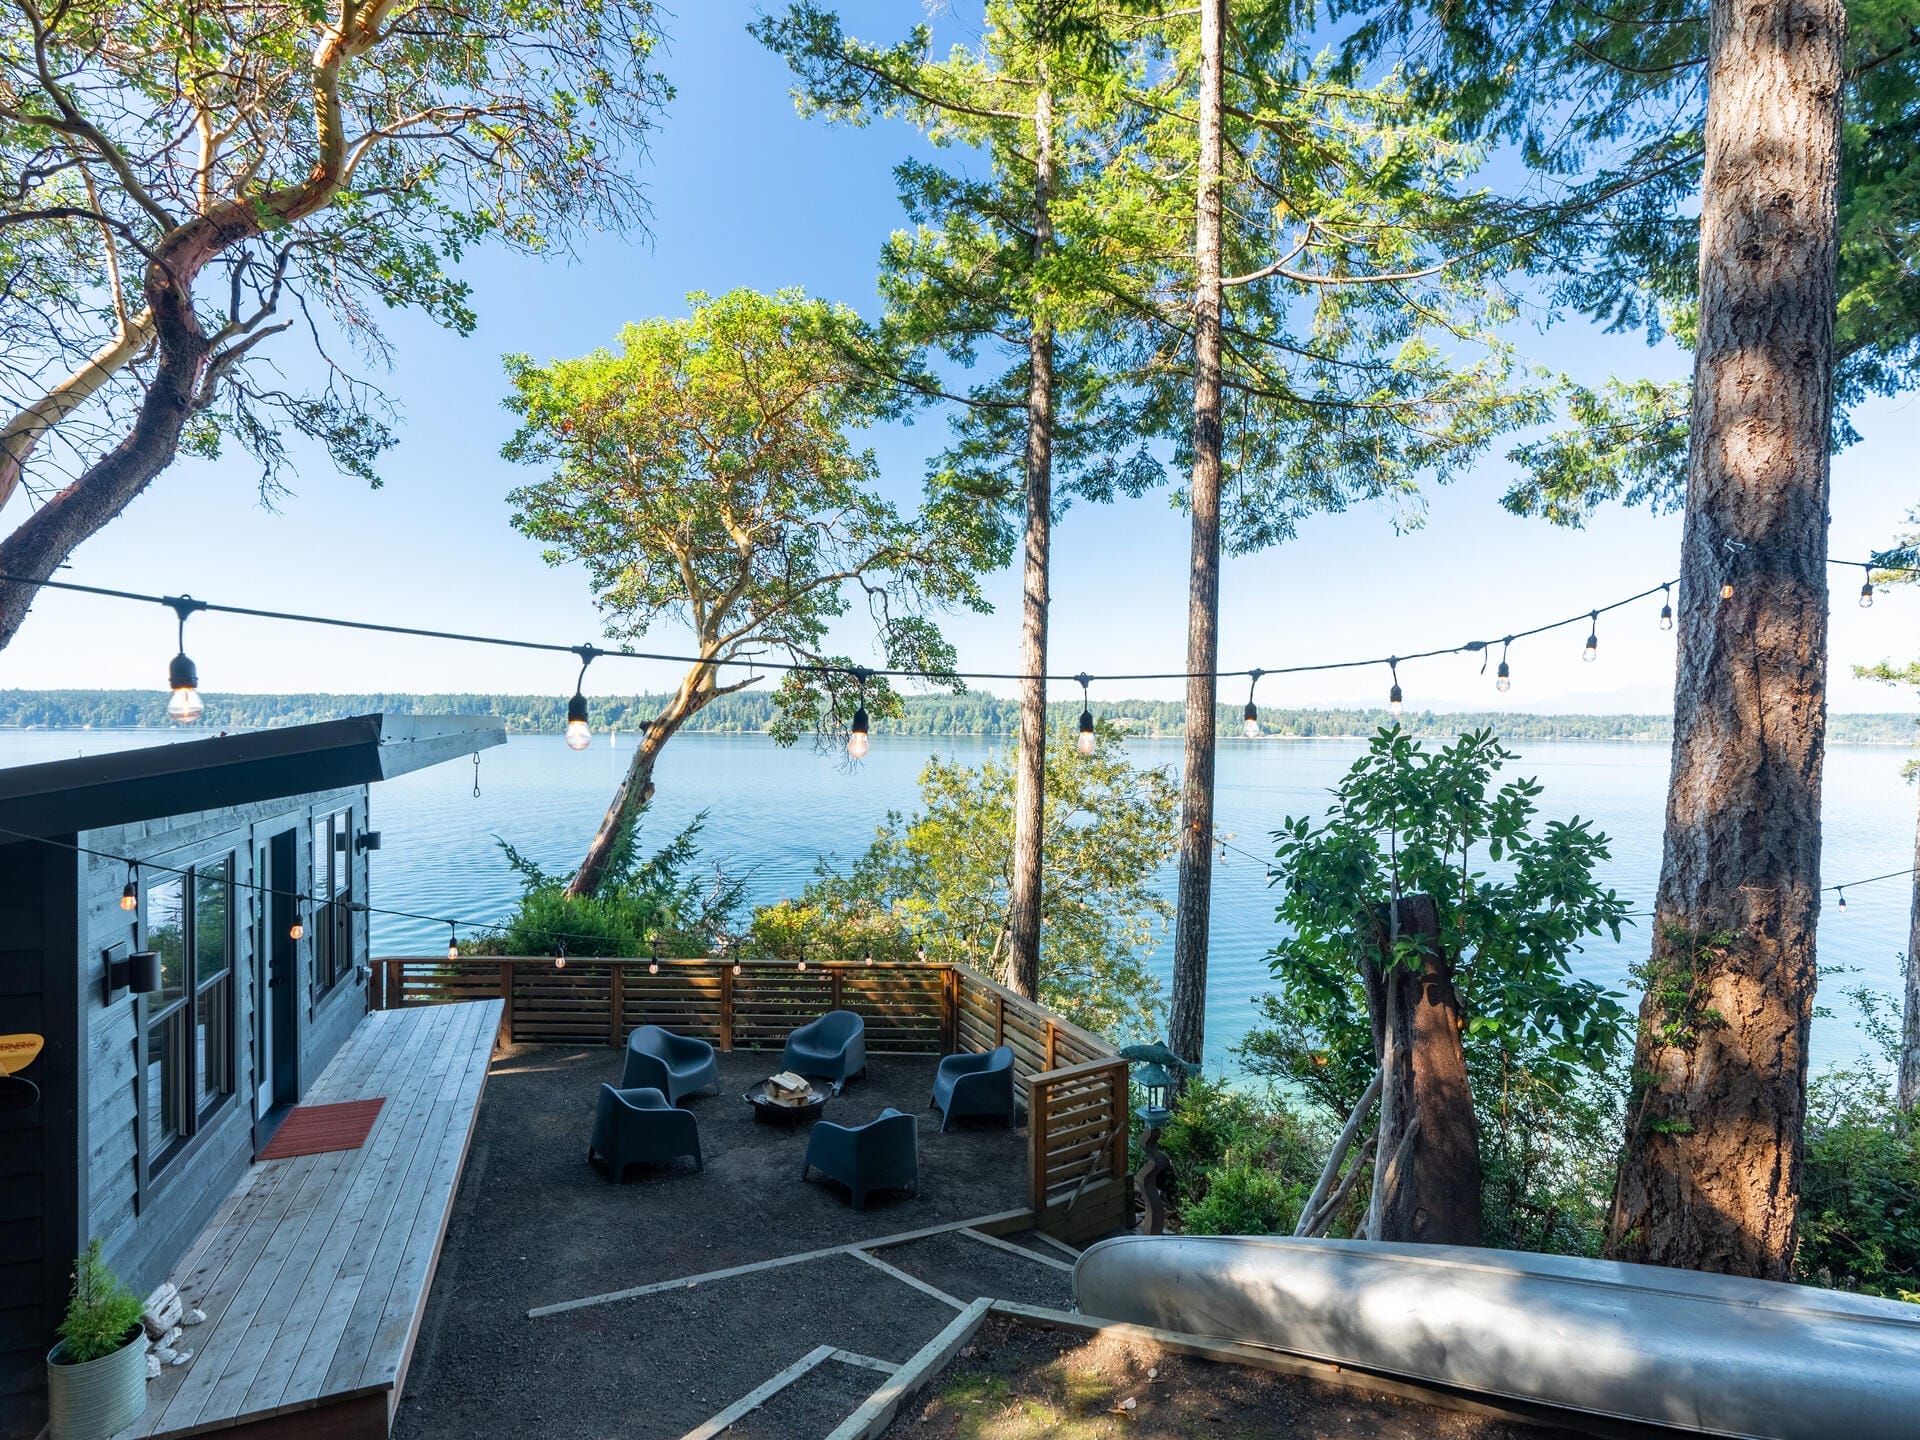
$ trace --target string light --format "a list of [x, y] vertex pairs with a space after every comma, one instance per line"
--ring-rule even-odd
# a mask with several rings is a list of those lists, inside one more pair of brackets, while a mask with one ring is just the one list
[[874, 962], [873, 957], [870, 949], [864, 954], [864, 963], [870, 967]]
[[168, 717], [178, 723], [190, 724], [199, 720], [204, 712], [204, 702], [197, 689], [199, 682], [196, 666], [184, 651], [184, 626], [188, 617], [197, 610], [207, 609], [207, 604], [185, 596], [167, 598], [165, 602], [174, 608], [178, 622], [179, 649], [169, 666], [169, 685], [171, 693], [167, 708]]
[[588, 720], [587, 702], [584, 696], [584, 677], [588, 667], [601, 652], [589, 643], [575, 648], [574, 652], [582, 659], [575, 690], [568, 703], [564, 739], [567, 746], [577, 752], [586, 750], [591, 745], [591, 732]]
[[1082, 672], [1074, 677], [1083, 690], [1083, 709], [1079, 718], [1076, 745], [1080, 755], [1093, 755], [1097, 744], [1097, 739], [1093, 716], [1091, 711], [1089, 690], [1091, 678], [1087, 673]]
[[847, 752], [851, 759], [858, 760], [866, 756], [869, 749], [869, 716], [864, 704], [864, 686], [871, 672], [861, 668], [853, 672], [858, 685], [858, 698], [847, 741]]
[[1746, 544], [1733, 539], [1729, 538], [1723, 540], [1722, 547], [1725, 567], [1720, 592], [1722, 600], [1730, 600], [1734, 594], [1734, 571], [1743, 553], [1747, 548]]
[[1838, 891], [1838, 909], [1844, 913], [1847, 908], [1847, 903], [1844, 891], [1844, 887], [1836, 887]]
[[1243, 714], [1243, 732], [1246, 738], [1253, 739], [1258, 738], [1261, 732], [1258, 713], [1254, 698], [1254, 690], [1260, 678], [1266, 672], [1256, 667], [1249, 674], [1250, 681], [1248, 698]]
[[649, 935], [650, 952], [649, 975], [655, 975], [659, 973], [660, 944], [657, 932]]
[[1659, 628], [1663, 631], [1672, 631], [1674, 624], [1674, 619], [1672, 607], [1670, 601], [1670, 584], [1663, 584], [1661, 588], [1663, 593], [1663, 604], [1659, 614]]
[[1866, 578], [1860, 590], [1859, 603], [1860, 608], [1869, 608], [1873, 607], [1875, 588], [1872, 581], [1872, 566], [1870, 562], [1865, 565]]
[[1496, 675], [1496, 690], [1503, 693], [1510, 691], [1511, 687], [1510, 669], [1507, 657], [1508, 651], [1511, 641], [1511, 637], [1507, 637], [1503, 642], [1502, 656], [1498, 664]]
[[447, 949], [447, 957], [449, 961], [457, 961], [460, 956], [457, 938], [457, 927], [449, 923], [449, 941]]
[[555, 969], [564, 969], [567, 962], [566, 950], [563, 943], [556, 943], [555, 952], [553, 963]]
[[1590, 663], [1597, 661], [1597, 619], [1599, 611], [1595, 610], [1591, 616], [1591, 628], [1583, 653], [1583, 661]]
[[119, 902], [121, 910], [131, 912], [138, 908], [138, 865], [129, 861], [127, 879]]
[[303, 939], [305, 932], [305, 928], [302, 915], [299, 908], [299, 898], [296, 896], [296, 903], [295, 916], [288, 930], [289, 938], [296, 941]]
[[1403, 693], [1397, 677], [1397, 658], [1390, 657], [1388, 661], [1392, 678], [1388, 706], [1391, 716], [1396, 719], [1400, 718], [1403, 712]]

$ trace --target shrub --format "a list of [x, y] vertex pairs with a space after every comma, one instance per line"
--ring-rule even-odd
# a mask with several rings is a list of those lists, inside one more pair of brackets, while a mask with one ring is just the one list
[[1311, 1179], [1290, 1182], [1278, 1171], [1257, 1165], [1236, 1154], [1230, 1155], [1220, 1167], [1208, 1176], [1203, 1197], [1182, 1207], [1179, 1217], [1181, 1230], [1193, 1235], [1262, 1235], [1291, 1233], [1311, 1187]]
[[143, 1303], [122, 1284], [102, 1259], [102, 1241], [94, 1238], [85, 1253], [76, 1259], [73, 1285], [64, 1319], [58, 1328], [64, 1363], [82, 1364], [111, 1354], [126, 1344], [130, 1332], [140, 1321]]
[[1275, 1091], [1256, 1092], [1197, 1076], [1186, 1083], [1158, 1143], [1173, 1167], [1172, 1211], [1180, 1229], [1196, 1234], [1273, 1233], [1290, 1230], [1330, 1147], [1330, 1136], [1289, 1108]]

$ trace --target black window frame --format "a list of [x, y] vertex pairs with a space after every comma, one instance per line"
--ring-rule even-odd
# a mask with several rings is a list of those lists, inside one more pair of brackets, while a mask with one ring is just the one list
[[[315, 816], [309, 830], [311, 849], [308, 892], [313, 902], [310, 935], [310, 1004], [316, 1007], [355, 971], [352, 926], [353, 904], [352, 807]], [[323, 829], [328, 837], [323, 845], [319, 837]]]
[[[180, 870], [167, 881], [181, 886], [182, 992], [160, 1008], [143, 996], [137, 1045], [140, 1135], [143, 1170], [146, 1178], [157, 1176], [187, 1151], [233, 1099], [238, 1089], [239, 985], [238, 936], [234, 906], [236, 859], [231, 851]], [[216, 875], [226, 891], [224, 965], [220, 972], [201, 978], [199, 891], [201, 882]], [[156, 1030], [162, 1032], [162, 1064], [179, 1067], [171, 1082], [162, 1073], [158, 1105], [172, 1109], [169, 1116], [157, 1116], [151, 1081]], [[216, 1055], [218, 1072], [205, 1100], [201, 1102], [203, 1058]], [[140, 918], [143, 945], [151, 947], [150, 891], [143, 891]], [[215, 997], [214, 1024], [203, 1037], [201, 1028], [202, 998]], [[168, 1120], [172, 1131], [162, 1140], [156, 1130], [156, 1120]]]

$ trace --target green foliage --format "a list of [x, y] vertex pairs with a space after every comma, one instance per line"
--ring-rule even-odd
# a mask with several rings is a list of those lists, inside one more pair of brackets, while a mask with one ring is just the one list
[[1920, 1135], [1911, 1116], [1896, 1109], [1891, 1076], [1899, 1041], [1891, 1000], [1868, 989], [1849, 991], [1877, 1055], [1816, 1077], [1809, 1086], [1795, 1274], [1802, 1281], [1920, 1302]]
[[60, 1362], [80, 1365], [110, 1355], [129, 1342], [129, 1332], [139, 1324], [143, 1303], [124, 1286], [102, 1259], [103, 1241], [94, 1238], [85, 1253], [76, 1258], [72, 1287], [65, 1316], [57, 1330], [61, 1338]]
[[624, 824], [601, 886], [592, 895], [577, 897], [566, 894], [567, 877], [548, 873], [505, 840], [498, 841], [523, 889], [518, 907], [499, 929], [463, 947], [472, 954], [546, 955], [562, 944], [571, 957], [637, 957], [655, 953], [674, 958], [712, 955], [727, 941], [742, 907], [742, 885], [715, 869], [709, 878], [699, 874], [698, 836], [706, 818], [704, 811], [658, 851], [644, 858], [637, 849], [639, 813]]
[[[1081, 756], [1065, 728], [1050, 740], [1046, 760], [1043, 844], [1047, 859], [1042, 896], [1041, 1001], [1066, 1018], [1116, 1039], [1153, 1030], [1159, 985], [1143, 962], [1170, 919], [1171, 906], [1155, 891], [1155, 875], [1175, 851], [1178, 799], [1176, 786], [1166, 769], [1137, 769], [1126, 760], [1120, 734], [1107, 726], [1095, 755]], [[824, 867], [797, 901], [758, 912], [752, 943], [788, 956], [801, 944], [825, 956], [904, 955], [922, 947], [930, 958], [961, 962], [995, 975], [1004, 965], [1012, 858], [1014, 774], [1010, 751], [973, 768], [934, 756], [921, 772], [921, 809], [910, 817], [890, 812], [869, 849], [841, 876]]]
[[1271, 1088], [1263, 1094], [1203, 1077], [1189, 1080], [1180, 1091], [1159, 1142], [1173, 1169], [1172, 1211], [1182, 1231], [1195, 1234], [1290, 1234], [1332, 1143], [1323, 1128], [1299, 1116]]
[[[1578, 818], [1537, 825], [1538, 782], [1514, 779], [1494, 790], [1495, 776], [1513, 756], [1485, 729], [1431, 752], [1394, 726], [1378, 733], [1341, 782], [1323, 824], [1291, 816], [1277, 833], [1275, 880], [1284, 888], [1275, 918], [1288, 930], [1270, 954], [1282, 996], [1266, 1013], [1286, 1012], [1285, 1030], [1256, 1037], [1248, 1053], [1300, 1082], [1339, 1115], [1357, 1101], [1376, 1060], [1360, 966], [1421, 963], [1416, 941], [1392, 933], [1389, 902], [1399, 896], [1430, 895], [1439, 912], [1441, 950], [1451, 963], [1466, 1025], [1464, 1047], [1526, 1057], [1559, 1092], [1571, 1088], [1576, 1070], [1599, 1068], [1621, 1042], [1627, 1017], [1616, 996], [1572, 974], [1570, 959], [1586, 937], [1606, 932], [1618, 940], [1628, 903], [1594, 878], [1609, 856], [1606, 837]], [[1497, 873], [1474, 868], [1490, 861]]]
[[1598, 1257], [1605, 1237], [1623, 1132], [1619, 1067], [1625, 1049], [1608, 1057], [1603, 1067], [1570, 1074], [1558, 1067], [1533, 1065], [1527, 1055], [1512, 1056], [1479, 1047], [1468, 1051], [1469, 1074], [1481, 1134], [1483, 1243], [1489, 1247]]
[[[936, 674], [951, 670], [954, 653], [928, 614], [954, 603], [985, 611], [975, 572], [987, 557], [970, 531], [934, 515], [904, 516], [880, 495], [873, 452], [854, 448], [846, 432], [873, 423], [886, 404], [851, 351], [874, 342], [857, 315], [789, 289], [770, 296], [742, 289], [717, 297], [693, 294], [690, 315], [624, 326], [616, 348], [541, 366], [520, 355], [506, 361], [519, 427], [502, 451], [509, 460], [552, 467], [547, 478], [511, 492], [515, 528], [544, 543], [548, 563], [584, 565], [612, 639], [633, 642], [663, 620], [690, 628], [699, 653], [665, 733], [720, 693], [712, 662], [773, 652], [804, 667], [783, 679], [771, 731], [783, 743], [805, 731], [833, 729], [854, 709], [852, 661], [825, 650], [829, 628], [851, 609], [850, 592], [863, 596], [886, 668]], [[898, 712], [898, 697], [883, 678], [865, 686], [866, 706], [877, 721]]]

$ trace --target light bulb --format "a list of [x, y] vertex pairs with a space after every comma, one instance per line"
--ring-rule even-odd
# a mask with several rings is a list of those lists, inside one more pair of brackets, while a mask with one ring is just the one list
[[591, 733], [587, 718], [587, 705], [583, 694], [577, 690], [569, 702], [564, 737], [566, 745], [574, 751], [584, 751], [591, 743]]
[[303, 922], [297, 917], [291, 925], [288, 932], [290, 938], [297, 941], [303, 937], [305, 932]]
[[130, 867], [125, 885], [119, 902], [121, 910], [130, 912], [136, 910], [138, 906], [138, 884], [136, 872]]
[[649, 970], [649, 975], [658, 975], [660, 967], [658, 961], [650, 961]]
[[196, 666], [183, 651], [174, 657], [169, 666], [169, 685], [172, 692], [167, 708], [167, 716], [176, 723], [190, 724], [200, 719], [204, 711], [204, 703], [197, 689], [198, 681]]
[[563, 945], [557, 945], [554, 960], [554, 967], [557, 969], [564, 969], [566, 965], [566, 953]]
[[1081, 755], [1091, 755], [1096, 751], [1097, 739], [1093, 718], [1090, 709], [1084, 709], [1079, 718], [1076, 746]]
[[457, 927], [450, 924], [449, 933], [449, 942], [447, 950], [447, 957], [449, 961], [456, 961], [459, 957], [459, 951], [457, 941]]
[[449, 961], [457, 961], [459, 958], [459, 951], [457, 943], [450, 943], [447, 952], [447, 957]]
[[731, 970], [732, 976], [739, 976], [741, 972], [741, 964], [737, 961], [732, 964]]
[[869, 966], [874, 963], [872, 954], [869, 950], [864, 957], [864, 963]]
[[1734, 586], [1731, 580], [1723, 581], [1720, 591], [1720, 595], [1723, 600], [1731, 599], [1734, 594]]
[[1847, 908], [1847, 902], [1844, 894], [1844, 890], [1842, 887], [1838, 893], [1838, 908], [1841, 912], [1845, 912]]
[[1258, 738], [1261, 732], [1257, 709], [1255, 703], [1250, 700], [1247, 704], [1243, 713], [1243, 732], [1246, 738], [1251, 739]]
[[1672, 631], [1674, 622], [1672, 609], [1670, 604], [1664, 604], [1661, 610], [1659, 618], [1659, 628], [1663, 631]]
[[1859, 603], [1860, 608], [1871, 608], [1874, 602], [1874, 587], [1870, 579], [1862, 587], [1860, 592]]
[[1597, 660], [1597, 635], [1590, 634], [1583, 652], [1583, 662], [1592, 663]]
[[1497, 669], [1496, 690], [1503, 693], [1510, 691], [1511, 687], [1510, 671], [1508, 662], [1503, 659], [1499, 664]]
[[1397, 719], [1403, 715], [1403, 698], [1401, 686], [1396, 682], [1391, 688], [1389, 699], [1389, 709], [1391, 716]]
[[865, 757], [869, 749], [869, 719], [868, 714], [863, 705], [855, 710], [848, 737], [847, 748], [849, 756], [855, 760]]
[[797, 967], [798, 971], [803, 972], [807, 969], [807, 962], [804, 958], [798, 959]]

